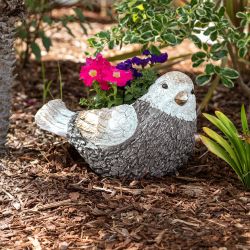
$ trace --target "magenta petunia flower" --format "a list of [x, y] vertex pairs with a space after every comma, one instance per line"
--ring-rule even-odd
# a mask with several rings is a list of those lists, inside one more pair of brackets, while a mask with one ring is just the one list
[[108, 83], [102, 78], [104, 77], [103, 73], [105, 70], [109, 70], [112, 67], [109, 61], [104, 58], [102, 58], [104, 57], [100, 54], [99, 53], [95, 59], [89, 58], [86, 59], [86, 63], [84, 67], [83, 65], [80, 72], [80, 79], [83, 80], [84, 84], [89, 87], [91, 87], [94, 81], [97, 81], [100, 85], [101, 89], [106, 90], [110, 89], [109, 88]]
[[103, 80], [98, 82], [100, 83], [99, 84], [101, 89], [106, 91], [109, 90], [110, 86], [108, 82]]
[[80, 79], [83, 80], [84, 84], [89, 87], [91, 87], [92, 86], [94, 81], [98, 82], [102, 90], [108, 90], [110, 86], [109, 87], [109, 83], [111, 83], [115, 84], [120, 87], [126, 86], [127, 82], [131, 80], [133, 77], [132, 72], [129, 70], [121, 70], [111, 65], [109, 61], [106, 59], [100, 54], [98, 54], [95, 59], [89, 58], [88, 59], [87, 57], [85, 66], [82, 66], [80, 73]]
[[99, 67], [100, 66], [94, 65], [86, 65], [81, 67], [80, 78], [82, 81], [83, 79], [84, 84], [89, 87], [92, 86], [93, 82], [95, 81], [99, 81], [101, 78], [101, 71]]
[[95, 60], [101, 65], [102, 69], [108, 68], [113, 66], [111, 64], [106, 58], [103, 57], [101, 53], [97, 54], [97, 55]]
[[131, 71], [129, 70], [120, 70], [115, 67], [111, 67], [109, 70], [105, 70], [104, 73], [104, 77], [103, 79], [108, 82], [110, 82], [117, 85], [117, 86], [122, 87], [126, 86], [127, 82], [133, 79], [133, 76]]

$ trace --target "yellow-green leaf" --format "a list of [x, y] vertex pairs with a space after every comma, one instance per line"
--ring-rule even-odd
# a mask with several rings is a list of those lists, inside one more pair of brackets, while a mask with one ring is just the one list
[[201, 135], [200, 137], [203, 143], [208, 149], [211, 152], [226, 162], [232, 167], [239, 177], [241, 176], [241, 173], [239, 172], [237, 167], [232, 159], [230, 158], [228, 153], [220, 146], [217, 143], [210, 139], [205, 136], [203, 136]]
[[209, 128], [205, 127], [203, 127], [203, 130], [209, 137], [215, 141], [225, 149], [229, 155], [229, 157], [233, 160], [239, 171], [240, 173], [240, 162], [239, 162], [235, 153], [233, 149], [225, 139], [217, 133]]
[[241, 120], [243, 132], [245, 135], [248, 135], [249, 130], [247, 118], [245, 109], [244, 105], [242, 105], [241, 110]]
[[136, 22], [138, 19], [138, 14], [133, 14], [132, 16], [133, 22]]
[[217, 116], [224, 125], [231, 131], [236, 133], [238, 132], [236, 128], [229, 118], [221, 112], [219, 111], [215, 111], [216, 116]]
[[144, 11], [145, 10], [143, 4], [139, 4], [141, 5], [137, 5], [136, 8], [142, 11]]

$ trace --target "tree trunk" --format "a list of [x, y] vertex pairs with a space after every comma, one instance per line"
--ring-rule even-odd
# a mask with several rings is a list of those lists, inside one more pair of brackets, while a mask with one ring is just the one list
[[11, 88], [14, 80], [13, 71], [16, 59], [15, 58], [15, 52], [13, 46], [15, 35], [15, 23], [18, 18], [22, 17], [23, 13], [23, 0], [0, 0], [0, 153], [4, 152], [4, 151], [9, 124], [9, 119], [11, 107]]

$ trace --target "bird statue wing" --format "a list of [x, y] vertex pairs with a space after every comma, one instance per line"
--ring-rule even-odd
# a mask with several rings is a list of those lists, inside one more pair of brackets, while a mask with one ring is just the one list
[[138, 120], [136, 112], [133, 106], [129, 105], [120, 105], [110, 109], [106, 108], [96, 110], [80, 111], [76, 119], [75, 124], [78, 129], [83, 137], [86, 138], [89, 145], [103, 147], [115, 146], [125, 141], [131, 137], [134, 133], [137, 127]]

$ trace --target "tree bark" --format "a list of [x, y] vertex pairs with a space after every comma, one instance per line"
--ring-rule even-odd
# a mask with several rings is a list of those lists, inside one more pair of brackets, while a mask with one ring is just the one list
[[11, 88], [13, 83], [14, 77], [13, 73], [15, 62], [16, 61], [14, 47], [13, 47], [15, 36], [15, 23], [19, 18], [23, 16], [24, 10], [23, 0], [0, 0], [0, 153], [4, 152], [7, 134], [9, 125], [9, 121], [11, 106]]

